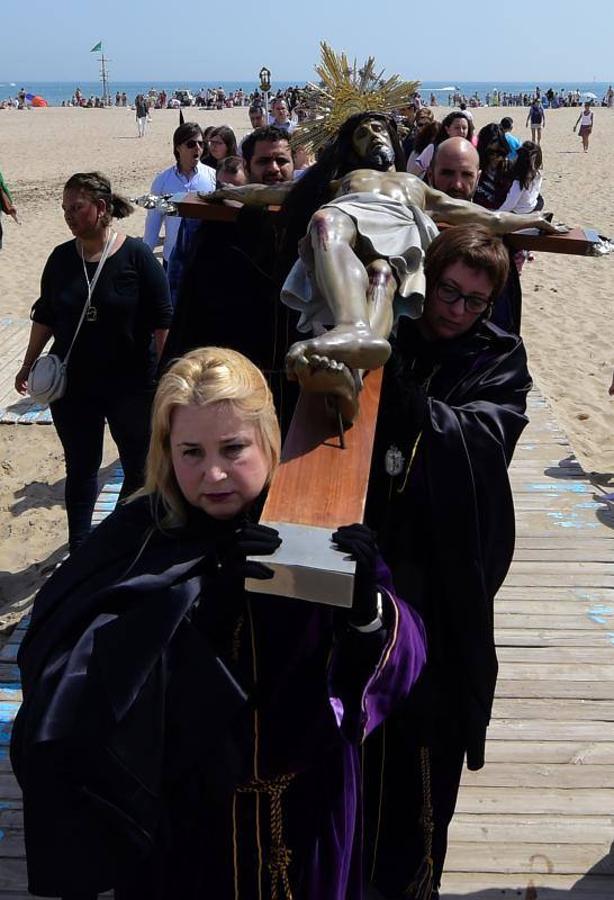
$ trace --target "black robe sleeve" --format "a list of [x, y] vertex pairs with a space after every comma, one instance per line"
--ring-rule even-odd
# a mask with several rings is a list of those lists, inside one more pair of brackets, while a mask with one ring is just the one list
[[468, 768], [477, 769], [483, 765], [485, 735], [490, 716], [497, 673], [497, 663], [494, 643], [493, 600], [507, 573], [514, 552], [515, 524], [513, 501], [507, 470], [515, 445], [527, 421], [524, 415], [527, 392], [530, 386], [523, 346], [519, 342], [511, 354], [498, 361], [472, 386], [461, 389], [446, 402], [432, 398], [427, 424], [423, 432], [421, 451], [434, 526], [437, 530], [437, 558], [447, 574], [443, 579], [441, 600], [443, 616], [451, 641], [455, 642], [460, 670], [456, 673], [462, 684], [462, 728], [467, 744]]
[[24, 700], [15, 722], [11, 743], [11, 761], [24, 796], [24, 823], [30, 892], [47, 896], [102, 892], [113, 886], [138, 859], [152, 855], [164, 830], [164, 764], [168, 767], [169, 723], [164, 713], [170, 680], [178, 698], [172, 728], [174, 771], [180, 772], [221, 742], [227, 724], [245, 703], [246, 695], [191, 621], [190, 612], [198, 599], [213, 555], [213, 540], [205, 534], [166, 535], [153, 528], [146, 498], [121, 508], [105, 521], [43, 588], [36, 599], [32, 622], [19, 654]]
[[[438, 668], [439, 689], [448, 687], [460, 701], [457, 715], [470, 769], [483, 766], [485, 736], [493, 700], [497, 671], [493, 621], [493, 598], [504, 579], [512, 559], [515, 537], [513, 501], [507, 471], [517, 441], [526, 424], [526, 396], [531, 385], [523, 342], [488, 325], [458, 355], [448, 357], [431, 380], [418, 438], [413, 439], [414, 454], [408, 477], [406, 469], [389, 488], [392, 512], [386, 529], [395, 548], [389, 558], [400, 594], [412, 600], [420, 582], [423, 596], [418, 606], [425, 618], [429, 640], [429, 666]], [[434, 702], [427, 689], [421, 698], [425, 709]], [[394, 557], [402, 575], [396, 576]]]

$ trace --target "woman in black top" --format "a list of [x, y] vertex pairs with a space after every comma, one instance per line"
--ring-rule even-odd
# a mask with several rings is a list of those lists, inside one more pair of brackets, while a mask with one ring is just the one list
[[477, 151], [479, 155], [480, 169], [480, 177], [472, 202], [491, 210], [497, 210], [505, 200], [512, 182], [509, 163], [507, 157], [509, 150], [504, 131], [498, 123], [489, 123], [482, 128], [478, 135]]
[[41, 279], [41, 295], [32, 308], [32, 329], [23, 364], [15, 379], [17, 392], [26, 393], [29, 370], [47, 343], [53, 337], [52, 352], [64, 359], [74, 336], [98, 263], [108, 243], [111, 248], [92, 295], [92, 302], [76, 340], [68, 364], [66, 394], [50, 404], [53, 420], [64, 449], [66, 468], [65, 494], [70, 550], [74, 550], [89, 534], [97, 490], [97, 476], [102, 458], [105, 419], [117, 446], [125, 477], [121, 495], [126, 496], [141, 485], [149, 432], [149, 416], [157, 359], [162, 349], [172, 317], [167, 279], [151, 251], [141, 240], [113, 231], [112, 218], [125, 218], [133, 209], [127, 200], [112, 192], [109, 180], [101, 173], [77, 173], [65, 185], [62, 204], [66, 221], [75, 238], [55, 248], [47, 262]]

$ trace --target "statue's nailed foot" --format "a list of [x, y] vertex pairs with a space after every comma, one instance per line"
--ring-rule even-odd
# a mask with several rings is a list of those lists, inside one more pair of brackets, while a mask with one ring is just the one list
[[359, 375], [352, 371], [343, 363], [327, 357], [313, 354], [308, 360], [301, 358], [295, 364], [290, 374], [292, 378], [298, 380], [302, 390], [311, 393], [324, 394], [331, 414], [340, 413], [344, 424], [348, 425], [352, 423], [358, 411], [358, 396], [361, 386]]
[[338, 325], [321, 335], [308, 340], [295, 343], [290, 349], [286, 358], [288, 373], [292, 377], [294, 368], [298, 365], [306, 365], [313, 356], [317, 356], [342, 363], [353, 369], [372, 370], [383, 366], [390, 356], [391, 350], [389, 342], [384, 338], [376, 336], [367, 325]]

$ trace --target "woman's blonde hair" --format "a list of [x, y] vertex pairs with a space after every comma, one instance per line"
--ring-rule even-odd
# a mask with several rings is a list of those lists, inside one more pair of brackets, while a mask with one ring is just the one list
[[281, 440], [278, 422], [270, 389], [261, 371], [241, 353], [225, 348], [207, 347], [194, 350], [174, 362], [161, 379], [153, 402], [151, 439], [147, 458], [145, 485], [138, 495], [157, 496], [164, 509], [164, 517], [157, 523], [164, 527], [180, 526], [186, 522], [187, 504], [176, 481], [171, 456], [170, 436], [173, 410], [179, 406], [195, 405], [203, 407], [222, 402], [228, 403], [237, 414], [255, 426], [261, 447], [269, 465], [269, 481], [279, 461]]

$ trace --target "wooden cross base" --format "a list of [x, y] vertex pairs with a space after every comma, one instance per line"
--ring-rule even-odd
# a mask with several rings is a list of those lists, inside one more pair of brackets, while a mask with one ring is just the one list
[[364, 516], [383, 370], [379, 369], [366, 375], [360, 398], [360, 412], [355, 422], [345, 433], [345, 448], [341, 447], [335, 419], [328, 413], [322, 396], [303, 392], [298, 402], [282, 452], [280, 465], [274, 477], [260, 522], [278, 528], [283, 544], [274, 555], [261, 560], [275, 570], [274, 579], [265, 581], [248, 579], [245, 586], [251, 591], [291, 596], [337, 606], [352, 606], [354, 564], [332, 545], [329, 537], [338, 526], [362, 522]]

